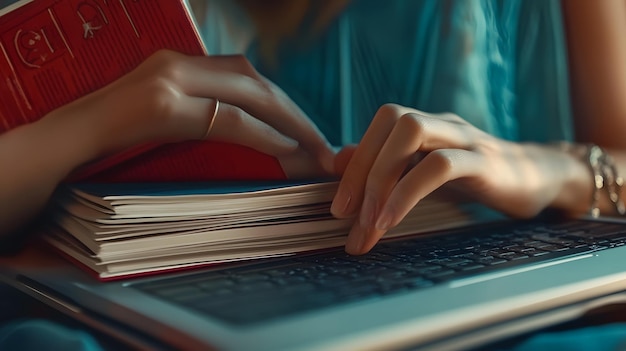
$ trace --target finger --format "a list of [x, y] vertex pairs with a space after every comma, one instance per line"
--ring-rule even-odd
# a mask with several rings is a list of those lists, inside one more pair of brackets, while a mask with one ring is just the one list
[[[347, 208], [343, 214], [332, 212], [337, 216], [349, 216], [354, 214], [363, 198], [370, 199], [367, 203], [362, 205], [368, 210], [363, 214], [363, 221], [372, 220], [371, 212], [378, 207], [371, 202], [381, 203], [393, 184], [406, 169], [407, 165], [416, 163], [421, 158], [423, 153], [441, 148], [454, 148], [471, 149], [477, 144], [476, 140], [483, 139], [485, 133], [470, 125], [454, 114], [446, 114], [434, 115], [394, 105], [388, 105], [380, 109], [351, 161], [342, 179], [346, 182], [339, 187], [338, 195], [346, 196], [343, 191], [349, 192], [353, 203]], [[376, 168], [372, 163], [376, 159], [380, 160]], [[392, 128], [394, 135], [387, 129], [395, 122]], [[387, 152], [383, 152], [383, 146], [387, 143]], [[404, 152], [398, 155], [399, 150]]]
[[427, 152], [439, 149], [453, 148], [458, 149], [471, 149], [475, 147], [477, 139], [484, 137], [485, 133], [470, 125], [459, 117], [453, 114], [429, 114], [414, 110], [403, 115], [398, 121], [399, 132], [405, 132], [402, 134], [408, 141], [412, 136], [419, 145], [419, 151]]
[[463, 127], [459, 126], [454, 119], [454, 115], [436, 115], [424, 114], [418, 111], [404, 114], [397, 121], [388, 137], [385, 141], [367, 176], [364, 192], [364, 201], [361, 209], [360, 220], [363, 227], [373, 227], [381, 207], [398, 181], [407, 170], [409, 166], [417, 164], [429, 151], [444, 148], [469, 148], [473, 145], [468, 141], [471, 139]]
[[329, 175], [326, 171], [322, 169], [318, 163], [308, 153], [301, 149], [297, 149], [296, 151], [285, 155], [278, 156], [278, 160], [284, 172], [288, 179], [310, 179], [315, 178], [328, 177]]
[[335, 174], [339, 175], [343, 175], [351, 158], [353, 157], [355, 150], [356, 152], [357, 145], [347, 145], [339, 151], [336, 155], [334, 164], [335, 170]]
[[400, 117], [385, 140], [369, 171], [365, 170], [361, 173], [366, 176], [365, 182], [363, 203], [360, 209], [360, 214], [354, 229], [349, 233], [346, 244], [346, 250], [350, 253], [356, 254], [366, 252], [361, 250], [370, 250], [363, 245], [373, 245], [383, 235], [386, 230], [377, 230], [375, 223], [379, 220], [378, 215], [387, 198], [411, 161], [415, 159], [416, 150], [419, 150], [422, 139], [422, 133], [415, 125], [411, 114]]
[[247, 112], [229, 104], [222, 103], [215, 119], [214, 125], [211, 132], [208, 136], [209, 140], [237, 143], [238, 144], [250, 147], [264, 153], [277, 157], [295, 152], [298, 148], [298, 142], [284, 135], [269, 125], [251, 116]]
[[387, 231], [398, 224], [419, 201], [447, 182], [456, 179], [478, 175], [483, 161], [479, 155], [470, 151], [457, 149], [440, 149], [430, 153], [406, 175], [399, 181], [382, 208], [380, 215], [376, 221], [376, 226], [363, 226], [358, 220], [348, 235], [346, 243], [346, 252], [353, 254], [364, 254], [371, 250]]
[[[298, 147], [298, 142], [280, 133], [270, 126], [255, 118], [237, 107], [225, 103], [221, 103], [214, 118], [213, 125], [208, 135], [208, 140], [228, 142], [244, 145], [273, 156], [278, 156], [294, 152]], [[209, 99], [185, 96], [180, 97], [182, 103], [174, 105], [178, 109], [172, 112], [176, 117], [176, 128], [186, 128], [180, 131], [181, 135], [198, 135], [197, 139], [203, 139], [206, 135], [207, 129], [215, 107], [213, 99]], [[203, 123], [201, 128], [197, 129], [198, 124], [197, 120], [198, 116], [206, 116], [206, 123]], [[193, 131], [185, 130], [194, 127]], [[189, 123], [181, 120], [188, 119]]]
[[178, 80], [188, 94], [204, 97], [213, 97], [240, 108], [274, 128], [281, 133], [298, 141], [303, 148], [317, 158], [328, 172], [332, 172], [334, 155], [327, 140], [301, 109], [280, 89], [259, 74], [245, 58], [238, 56], [209, 56], [207, 57], [189, 57], [190, 68], [180, 70]]
[[357, 147], [344, 172], [331, 206], [331, 212], [335, 217], [342, 218], [350, 217], [355, 215], [360, 207], [363, 199], [363, 192], [368, 174], [379, 152], [392, 130], [398, 118], [404, 113], [410, 110], [394, 104], [388, 104], [383, 106], [378, 110], [365, 134]]
[[[360, 255], [368, 252], [375, 244], [378, 240], [373, 243], [369, 242], [375, 238], [380, 238], [384, 235], [384, 231], [377, 230], [376, 228], [370, 227], [366, 228], [361, 226], [360, 221], [356, 221], [351, 228], [345, 246], [345, 250], [348, 254], [355, 255]], [[354, 240], [349, 240], [351, 238]]]
[[[480, 173], [481, 169], [476, 167], [484, 159], [477, 157], [478, 153], [469, 151], [476, 146], [475, 138], [482, 136], [482, 132], [462, 122], [465, 127], [460, 128], [456, 121], [456, 116], [440, 119], [436, 116], [407, 113], [399, 119], [384, 145], [369, 173], [365, 187], [366, 201], [372, 203], [364, 203], [361, 212], [361, 219], [363, 226], [377, 226], [382, 229], [386, 229], [388, 225], [381, 225], [388, 222], [388, 218], [384, 219], [379, 218], [380, 206], [386, 203], [392, 191], [396, 192], [398, 181], [405, 182], [404, 178], [412, 179], [405, 174], [413, 174], [435, 160], [444, 165], [452, 162], [444, 162], [455, 160], [452, 170], [456, 172], [469, 171]], [[443, 174], [425, 174], [427, 180], [435, 179], [446, 183], [452, 178], [445, 178]], [[469, 158], [476, 162], [472, 164], [461, 162]], [[458, 155], [466, 155], [461, 159], [456, 161]], [[427, 172], [437, 171], [443, 168], [435, 168]], [[444, 183], [437, 183], [431, 191]], [[451, 174], [454, 179], [462, 174]], [[407, 188], [407, 194], [411, 194], [411, 188]], [[414, 164], [415, 168], [411, 169]]]
[[[169, 120], [167, 127], [162, 130], [166, 133], [166, 141], [174, 142], [192, 139], [200, 140], [204, 139], [206, 135], [216, 108], [215, 100], [202, 98], [192, 97], [179, 93], [175, 93], [176, 98], [176, 102], [167, 104]], [[216, 121], [222, 107], [220, 107], [212, 120]], [[214, 133], [211, 130], [210, 134]]]
[[[339, 218], [352, 217], [358, 212], [367, 191], [365, 186], [374, 162], [379, 156], [379, 152], [388, 140], [395, 140], [395, 143], [409, 143], [414, 146], [405, 148], [412, 156], [414, 161], [416, 151], [428, 151], [440, 148], [468, 148], [472, 146], [472, 138], [469, 132], [474, 131], [482, 137], [482, 133], [475, 128], [467, 128], [468, 124], [459, 117], [453, 114], [445, 114], [435, 115], [393, 104], [388, 104], [381, 107], [376, 114], [345, 170], [331, 208], [333, 215]], [[396, 169], [392, 174], [381, 172], [387, 174], [389, 179], [397, 179], [408, 163], [404, 161], [400, 163], [393, 163], [394, 167], [404, 165], [402, 169]], [[386, 156], [392, 155], [393, 151], [389, 151], [380, 157], [382, 164], [390, 164]], [[399, 136], [390, 136], [391, 132], [400, 120]], [[375, 191], [368, 197], [374, 200], [381, 196], [379, 191]], [[369, 203], [367, 211], [377, 208]], [[376, 184], [381, 178], [376, 178], [369, 183]], [[396, 150], [396, 146], [390, 146], [391, 150]], [[409, 155], [403, 154], [401, 158], [405, 158]]]
[[433, 123], [430, 119], [422, 120], [421, 116], [410, 113], [400, 117], [382, 146], [367, 176], [364, 191], [364, 197], [359, 219], [363, 228], [374, 227], [382, 206], [393, 189], [421, 147], [425, 139], [429, 137], [427, 130], [429, 129], [428, 124]]
[[[386, 200], [375, 223], [376, 230], [386, 231], [395, 226], [425, 197], [446, 183], [460, 178], [473, 177], [480, 175], [485, 164], [483, 156], [475, 152], [458, 149], [440, 149], [430, 153], [398, 182]], [[371, 244], [377, 242], [376, 237], [365, 241]]]

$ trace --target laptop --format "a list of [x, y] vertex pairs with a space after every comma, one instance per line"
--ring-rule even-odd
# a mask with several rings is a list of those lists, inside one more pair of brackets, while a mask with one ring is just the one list
[[365, 256], [349, 256], [340, 248], [286, 257], [273, 258], [142, 278], [102, 283], [71, 264], [43, 269], [2, 269], [1, 279], [75, 319], [139, 349], [186, 350], [214, 349], [225, 350], [463, 350], [482, 347], [506, 338], [573, 320], [602, 306], [626, 303], [626, 221], [616, 219], [546, 220], [539, 218], [531, 221], [497, 220], [466, 227], [383, 241]]

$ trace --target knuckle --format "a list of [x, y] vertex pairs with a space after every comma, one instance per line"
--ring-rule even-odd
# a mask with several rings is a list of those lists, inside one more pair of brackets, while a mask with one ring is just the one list
[[451, 119], [449, 120], [460, 121], [466, 121], [457, 114], [452, 112], [445, 112], [441, 114], [442, 116]]
[[269, 107], [274, 106], [281, 105], [280, 100], [277, 92], [271, 84], [264, 80], [255, 79], [251, 78], [252, 83], [255, 87], [255, 89], [259, 92], [260, 96], [260, 102]]
[[161, 63], [172, 59], [179, 54], [175, 51], [167, 49], [160, 49], [151, 55], [149, 59], [156, 62]]
[[376, 113], [377, 118], [390, 119], [396, 121], [402, 114], [402, 106], [392, 103], [388, 103], [381, 105]]
[[443, 174], [447, 175], [451, 174], [454, 168], [455, 164], [454, 158], [447, 152], [443, 150], [435, 150], [429, 153], [428, 157], [433, 165], [435, 167]]
[[248, 59], [245, 55], [239, 54], [229, 55], [229, 59], [235, 67], [237, 67], [239, 71], [243, 74], [253, 77], [257, 77], [259, 75], [257, 71], [253, 65]]
[[149, 58], [153, 61], [150, 63], [154, 66], [156, 73], [155, 75], [176, 82], [180, 81], [184, 67], [184, 55], [170, 50], [163, 49], [158, 51]]
[[151, 55], [148, 59], [150, 63], [159, 67], [168, 65], [170, 62], [178, 60], [180, 56], [180, 54], [174, 51], [166, 49], [160, 49]]
[[256, 90], [261, 93], [262, 100], [269, 104], [273, 104], [280, 99], [280, 97], [284, 95], [281, 89], [276, 86], [269, 80], [257, 71], [253, 64], [249, 61], [247, 57], [239, 54], [235, 54], [228, 57], [230, 65], [231, 64], [235, 66], [237, 72], [243, 76], [247, 77]]
[[225, 55], [217, 57], [209, 58], [212, 59], [221, 61], [225, 61], [226, 65], [228, 69], [241, 75], [257, 80], [262, 76], [248, 59], [245, 55], [239, 54], [233, 54], [231, 55]]
[[154, 111], [160, 113], [158, 114], [168, 116], [172, 115], [181, 96], [180, 92], [173, 86], [169, 80], [158, 76], [155, 76], [149, 80], [144, 87], [146, 93], [148, 106], [151, 106]]
[[271, 98], [275, 96], [274, 91], [272, 87], [269, 83], [264, 80], [254, 80], [255, 84], [258, 86], [259, 90], [263, 91], [267, 96], [267, 98]]
[[401, 115], [401, 112], [398, 105], [392, 104], [384, 104], [379, 108], [374, 117], [369, 127], [388, 129], [386, 128], [393, 128], [396, 124], [398, 120]]
[[243, 130], [246, 125], [247, 113], [241, 109], [236, 107], [228, 106], [228, 116], [227, 120], [229, 129], [234, 131], [239, 130]]
[[427, 129], [429, 121], [422, 116], [418, 114], [412, 113], [408, 113], [401, 116], [398, 121], [398, 125], [405, 130], [407, 130], [412, 134], [416, 135], [420, 135], [424, 133]]

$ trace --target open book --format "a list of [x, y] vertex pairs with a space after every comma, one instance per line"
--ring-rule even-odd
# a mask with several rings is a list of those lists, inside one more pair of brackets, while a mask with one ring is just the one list
[[[54, 198], [57, 209], [54, 218], [57, 227], [44, 237], [54, 246], [104, 280], [255, 258], [259, 258], [343, 246], [352, 220], [332, 218], [329, 209], [338, 183], [334, 181], [303, 182], [299, 181], [267, 181], [262, 182], [163, 183], [159, 184], [77, 184], [62, 188]], [[387, 238], [459, 226], [472, 222], [470, 211], [461, 204], [432, 195], [420, 202], [401, 224], [387, 233]]]

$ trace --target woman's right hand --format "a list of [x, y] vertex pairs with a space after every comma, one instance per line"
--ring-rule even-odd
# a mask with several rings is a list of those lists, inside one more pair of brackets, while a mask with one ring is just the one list
[[528, 218], [551, 206], [573, 214], [585, 212], [592, 192], [588, 167], [580, 158], [553, 145], [510, 142], [488, 134], [454, 114], [448, 113], [433, 114], [394, 104], [386, 104], [379, 109], [360, 143], [356, 146], [347, 147], [338, 153], [336, 169], [342, 178], [330, 211], [338, 218], [355, 218], [354, 223], [346, 241], [346, 251], [352, 254], [362, 254], [370, 250], [387, 231], [397, 225], [420, 201], [438, 188], [444, 187], [462, 196], [480, 202], [511, 217]]
[[113, 83], [65, 107], [83, 109], [92, 118], [103, 153], [116, 152], [137, 144], [156, 142], [174, 142], [204, 138], [214, 111], [216, 99], [221, 101], [208, 139], [245, 145], [274, 156], [286, 155], [304, 151], [319, 163], [327, 173], [332, 173], [334, 154], [325, 138], [297, 105], [279, 88], [257, 72], [244, 56], [190, 56], [167, 50], [163, 50], [154, 54], [131, 72]]

